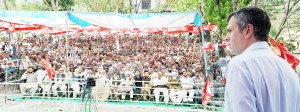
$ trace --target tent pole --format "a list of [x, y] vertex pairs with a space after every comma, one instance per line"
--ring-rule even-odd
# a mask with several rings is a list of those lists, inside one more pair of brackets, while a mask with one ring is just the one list
[[[66, 53], [66, 62], [67, 66], [66, 64], [67, 72], [68, 74], [69, 72], [69, 66], [68, 51], [68, 17], [67, 13], [68, 13], [66, 10], [65, 14], [66, 26], [66, 38], [65, 36], [66, 44], [65, 43], [66, 47], [65, 45]], [[68, 98], [70, 98], [70, 92], [68, 88]], [[68, 81], [68, 85], [70, 88], [70, 81]]]
[[[9, 60], [9, 55], [10, 55], [11, 51], [10, 49], [11, 49], [10, 46], [11, 46], [11, 32], [8, 32], [8, 41], [9, 43], [8, 43], [8, 57], [7, 58], [8, 60], [11, 61]], [[8, 67], [7, 66], [5, 67], [5, 82], [7, 83], [7, 78], [9, 77], [7, 75], [8, 75]], [[8, 65], [6, 64], [6, 65]]]

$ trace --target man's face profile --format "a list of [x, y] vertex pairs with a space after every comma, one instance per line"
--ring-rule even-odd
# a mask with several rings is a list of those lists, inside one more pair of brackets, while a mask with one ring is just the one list
[[228, 24], [227, 29], [228, 33], [226, 38], [229, 42], [228, 43], [230, 51], [231, 54], [234, 55], [238, 55], [242, 53], [243, 52], [243, 48], [244, 42], [245, 41], [243, 31], [240, 31], [238, 26], [236, 17], [234, 16], [232, 16], [229, 21]]

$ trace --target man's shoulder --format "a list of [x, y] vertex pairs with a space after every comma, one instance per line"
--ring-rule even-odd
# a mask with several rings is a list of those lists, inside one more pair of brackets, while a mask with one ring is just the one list
[[277, 58], [279, 57], [274, 54], [274, 53], [270, 51], [265, 49], [266, 50], [258, 50], [252, 51], [245, 53], [243, 53], [239, 55], [232, 58], [228, 65], [228, 66], [232, 65], [237, 66], [241, 66], [239, 65], [247, 63], [252, 62], [259, 61], [261, 59], [270, 60], [268, 59]]

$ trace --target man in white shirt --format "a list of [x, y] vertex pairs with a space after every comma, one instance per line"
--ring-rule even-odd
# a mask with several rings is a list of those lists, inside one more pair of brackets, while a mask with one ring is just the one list
[[296, 68], [296, 74], [297, 72], [299, 79], [300, 77], [300, 63]]
[[300, 82], [298, 77], [289, 63], [278, 56], [273, 52], [267, 42], [268, 42], [269, 36], [268, 35], [271, 27], [271, 23], [267, 13], [260, 9], [255, 7], [253, 8], [243, 8], [234, 12], [229, 16], [227, 29], [229, 33], [227, 36], [227, 40], [229, 40], [229, 46], [232, 55], [236, 55], [228, 64], [226, 72], [226, 80], [227, 78], [225, 93], [225, 100], [224, 111], [227, 112], [300, 112]]
[[[20, 84], [20, 89], [23, 96], [25, 95], [27, 90], [30, 90], [31, 92], [31, 96], [30, 98], [34, 97], [35, 94], [38, 88], [38, 84], [33, 84], [36, 83], [37, 83], [37, 76], [33, 70], [33, 67], [28, 67], [27, 71], [22, 75], [21, 80], [26, 80], [26, 83], [22, 84]], [[30, 84], [25, 84], [27, 83], [32, 83]]]
[[48, 96], [50, 96], [50, 90], [51, 86], [49, 80], [49, 76], [48, 78], [47, 72], [43, 66], [39, 66], [39, 68], [36, 72], [37, 76], [37, 81], [38, 83], [42, 83], [44, 84], [39, 84], [39, 88], [40, 86], [43, 90], [43, 94], [47, 93]]
[[[194, 82], [192, 78], [190, 77], [186, 71], [183, 72], [183, 77], [180, 78], [182, 89], [182, 91], [183, 103], [192, 102], [193, 102], [194, 93], [193, 86]], [[189, 93], [188, 97], [187, 94], [187, 93]]]
[[64, 69], [62, 68], [60, 68], [59, 71], [59, 73], [55, 75], [54, 79], [54, 83], [56, 83], [52, 86], [52, 90], [53, 92], [55, 97], [58, 97], [58, 94], [57, 89], [59, 88], [60, 90], [60, 92], [61, 90], [63, 94], [61, 95], [64, 97], [66, 95], [67, 87], [66, 85], [68, 80], [68, 76], [64, 73]]
[[153, 81], [154, 90], [153, 92], [155, 96], [156, 104], [158, 107], [159, 100], [160, 92], [163, 92], [164, 97], [164, 101], [167, 106], [168, 104], [169, 98], [168, 91], [167, 87], [168, 79], [164, 77], [162, 77], [161, 73], [158, 73], [157, 76], [157, 78], [154, 78]]
[[72, 74], [68, 76], [70, 80], [69, 79], [70, 84], [70, 88], [74, 89], [73, 90], [73, 97], [74, 99], [77, 98], [78, 95], [80, 95], [80, 88], [81, 90], [80, 86], [80, 82], [85, 79], [82, 77], [79, 69], [76, 69], [73, 74]]

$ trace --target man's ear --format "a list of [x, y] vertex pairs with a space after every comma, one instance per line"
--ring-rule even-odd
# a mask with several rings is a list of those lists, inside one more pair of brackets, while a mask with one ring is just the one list
[[248, 24], [245, 28], [244, 30], [245, 30], [246, 37], [244, 38], [248, 38], [252, 36], [253, 34], [254, 36], [253, 32], [254, 34], [254, 28], [252, 24]]

